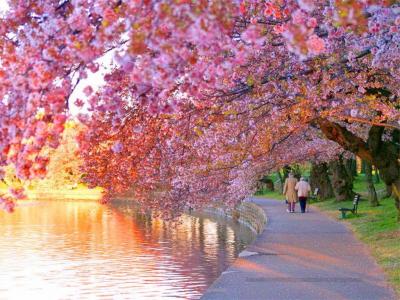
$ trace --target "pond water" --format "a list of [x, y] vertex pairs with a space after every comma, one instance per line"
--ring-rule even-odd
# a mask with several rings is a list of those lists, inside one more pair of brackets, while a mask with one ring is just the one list
[[0, 299], [198, 299], [207, 288], [233, 261], [244, 248], [256, 237], [248, 228], [224, 219], [205, 215], [184, 215], [175, 223], [166, 222], [141, 214], [130, 204], [126, 202], [114, 203], [108, 206], [92, 202], [32, 202], [22, 202], [13, 215], [0, 211]]

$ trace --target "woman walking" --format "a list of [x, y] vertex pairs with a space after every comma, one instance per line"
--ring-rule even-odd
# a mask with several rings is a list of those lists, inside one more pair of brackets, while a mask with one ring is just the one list
[[296, 184], [295, 189], [296, 191], [297, 189], [297, 193], [300, 204], [302, 214], [306, 212], [306, 208], [307, 200], [309, 194], [311, 190], [311, 188], [309, 184], [305, 179], [304, 177], [301, 177], [300, 181]]
[[287, 203], [288, 203], [288, 207], [287, 212], [294, 213], [295, 211], [295, 205], [297, 201], [297, 197], [295, 188], [298, 182], [293, 173], [290, 173], [288, 178], [286, 179], [284, 184], [283, 193], [286, 197]]

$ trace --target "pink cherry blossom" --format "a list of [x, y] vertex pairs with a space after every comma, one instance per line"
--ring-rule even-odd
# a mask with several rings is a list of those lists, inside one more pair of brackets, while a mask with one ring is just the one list
[[86, 86], [83, 90], [83, 91], [86, 96], [90, 96], [93, 92], [93, 88], [90, 86]]
[[316, 35], [313, 35], [308, 39], [307, 44], [309, 50], [312, 54], [317, 55], [325, 51], [325, 44], [324, 40], [320, 38]]
[[123, 144], [120, 142], [118, 141], [114, 143], [112, 147], [112, 151], [115, 153], [121, 153], [123, 149]]
[[[83, 108], [77, 118], [85, 129], [78, 136], [86, 182], [90, 187], [100, 186], [104, 188], [106, 200], [135, 186], [133, 195], [143, 207], [164, 212], [179, 212], [187, 206], [198, 207], [219, 200], [233, 205], [254, 191], [254, 183], [265, 173], [291, 163], [332, 159], [344, 150], [324, 137], [329, 137], [316, 125], [321, 119], [341, 125], [364, 140], [371, 125], [394, 126], [400, 117], [394, 102], [400, 97], [399, 15], [397, 3], [369, 1], [221, 1], [62, 1], [39, 0], [35, 1], [9, 1], [10, 9], [0, 20], [0, 166], [13, 165], [19, 178], [25, 180], [45, 177], [47, 163], [45, 150], [59, 146], [65, 123], [75, 105]], [[2, 207], [11, 212], [14, 208], [11, 195], [1, 196]], [[104, 79], [104, 85], [90, 84], [88, 74], [89, 70]], [[83, 81], [85, 86], [81, 99], [74, 98]], [[105, 63], [107, 54], [114, 58], [110, 64]], [[377, 91], [384, 91], [383, 95], [370, 94]], [[356, 118], [350, 115], [357, 110]]]

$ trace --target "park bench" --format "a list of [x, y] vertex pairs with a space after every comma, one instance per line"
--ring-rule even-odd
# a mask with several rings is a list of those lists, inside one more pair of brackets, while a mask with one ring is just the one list
[[360, 195], [358, 194], [357, 193], [354, 197], [353, 204], [353, 208], [339, 208], [338, 210], [341, 212], [343, 220], [346, 216], [346, 213], [349, 212], [350, 212], [356, 215], [357, 213], [358, 204], [360, 199]]
[[318, 198], [319, 188], [315, 188], [313, 193], [310, 197], [310, 199], [317, 199]]

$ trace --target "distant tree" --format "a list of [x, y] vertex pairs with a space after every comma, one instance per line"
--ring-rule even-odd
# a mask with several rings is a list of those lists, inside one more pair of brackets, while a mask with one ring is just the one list
[[79, 153], [79, 147], [76, 138], [80, 130], [82, 130], [82, 125], [74, 121], [67, 121], [65, 124], [65, 130], [63, 131], [59, 146], [55, 148], [46, 147], [42, 149], [39, 156], [41, 164], [46, 157], [46, 167], [43, 171], [42, 164], [33, 165], [33, 169], [39, 178], [35, 177], [28, 179], [22, 180], [17, 176], [17, 172], [15, 166], [11, 164], [4, 168], [4, 174], [2, 180], [5, 185], [10, 189], [19, 189], [24, 187], [28, 187], [32, 189], [49, 188], [71, 188], [76, 186], [82, 180], [82, 173], [80, 169], [83, 163]]
[[365, 166], [365, 172], [367, 185], [369, 202], [372, 207], [378, 206], [380, 204], [379, 203], [376, 191], [374, 185], [373, 180], [372, 169], [372, 165], [368, 163], [366, 163]]
[[50, 148], [44, 149], [46, 156], [50, 158], [50, 159], [47, 165], [47, 171], [45, 177], [41, 180], [36, 180], [34, 184], [37, 188], [72, 188], [78, 186], [76, 185], [82, 181], [82, 173], [80, 169], [83, 164], [79, 151], [79, 147], [76, 139], [82, 127], [78, 122], [72, 121], [67, 121], [65, 124], [65, 128], [59, 146], [55, 149]]

